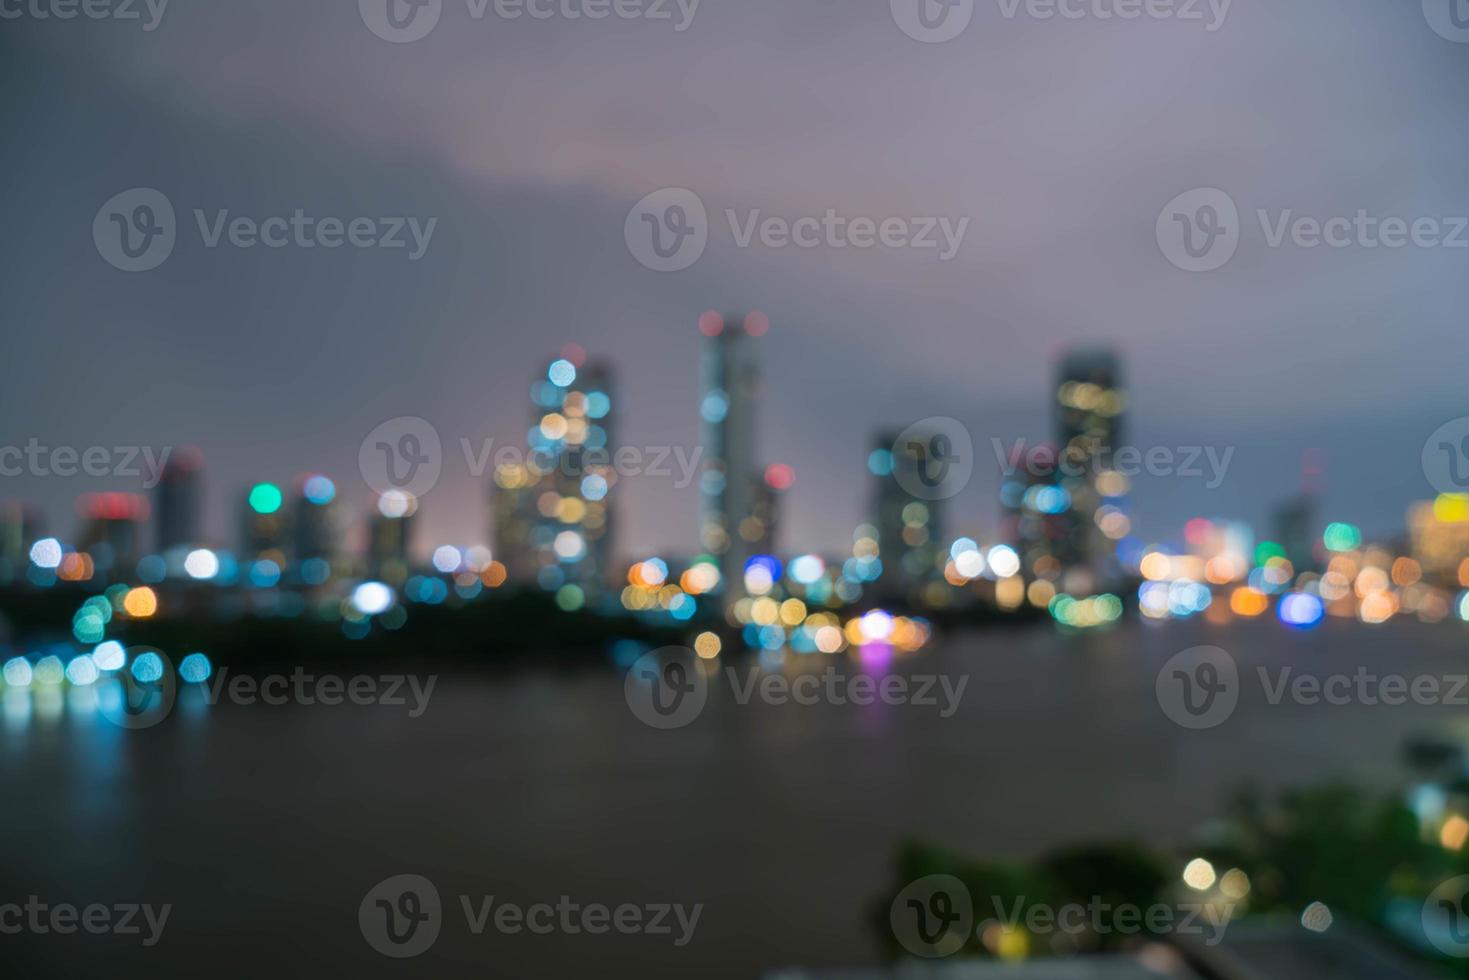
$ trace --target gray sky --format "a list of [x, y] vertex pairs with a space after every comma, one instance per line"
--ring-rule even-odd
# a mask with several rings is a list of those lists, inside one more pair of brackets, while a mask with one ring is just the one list
[[[433, 421], [446, 442], [445, 474], [424, 502], [424, 544], [486, 540], [485, 487], [469, 475], [457, 440], [523, 443], [531, 371], [569, 339], [618, 366], [617, 440], [639, 446], [697, 444], [697, 316], [706, 309], [758, 308], [770, 314], [760, 432], [766, 457], [796, 465], [785, 536], [788, 547], [842, 550], [865, 511], [868, 434], [939, 414], [963, 419], [976, 440], [976, 479], [951, 507], [954, 531], [992, 527], [996, 476], [989, 440], [1045, 437], [1053, 353], [1071, 342], [1116, 343], [1126, 358], [1134, 445], [1235, 447], [1225, 485], [1211, 492], [1198, 480], [1142, 480], [1135, 495], [1144, 537], [1162, 539], [1194, 515], [1261, 518], [1294, 487], [1302, 449], [1327, 449], [1329, 516], [1393, 532], [1407, 503], [1431, 493], [1417, 462], [1425, 438], [1442, 422], [1465, 413], [1465, 248], [1269, 248], [1255, 213], [1419, 218], [1469, 215], [1463, 95], [1469, 49], [1431, 31], [1416, 0], [1235, 0], [1219, 30], [1175, 19], [1040, 20], [979, 0], [967, 31], [945, 44], [918, 43], [899, 30], [886, 0], [702, 0], [686, 31], [667, 21], [473, 18], [465, 0], [445, 0], [439, 23], [422, 41], [395, 45], [373, 36], [352, 2], [172, 3], [153, 32], [131, 21], [0, 20], [6, 234], [2, 444], [201, 445], [209, 461], [210, 527], [232, 545], [237, 499], [249, 482], [325, 470], [359, 509], [371, 498], [355, 466], [360, 440], [384, 418], [415, 414]], [[423, 259], [386, 249], [205, 248], [193, 209], [211, 214], [438, 217]], [[931, 250], [737, 247], [724, 209], [765, 214], [970, 219], [960, 252], [946, 263]], [[710, 246], [694, 267], [673, 274], [645, 270], [623, 244], [623, 220], [638, 199], [663, 186], [693, 189], [710, 212]], [[1243, 239], [1233, 260], [1214, 273], [1181, 272], [1160, 254], [1154, 225], [1166, 201], [1197, 186], [1223, 188], [1239, 206]], [[128, 275], [101, 260], [89, 229], [110, 196], [139, 185], [163, 190], [179, 214], [179, 243], [159, 269]], [[627, 551], [689, 550], [695, 537], [696, 493], [647, 476], [622, 485], [619, 538]], [[0, 480], [0, 496], [36, 499], [66, 532], [74, 494], [138, 481], [17, 477]]]

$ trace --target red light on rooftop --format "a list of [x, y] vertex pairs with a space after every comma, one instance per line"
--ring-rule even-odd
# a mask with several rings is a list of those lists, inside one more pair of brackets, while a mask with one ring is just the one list
[[765, 472], [765, 480], [768, 486], [775, 490], [782, 491], [789, 489], [794, 483], [795, 476], [793, 468], [786, 464], [778, 463], [769, 465]]
[[1195, 518], [1188, 521], [1185, 526], [1185, 537], [1190, 545], [1202, 545], [1214, 530], [1212, 522], [1203, 518]]
[[763, 336], [768, 332], [770, 324], [768, 316], [761, 312], [752, 312], [746, 316], [744, 325], [747, 333], [752, 336], [757, 337]]
[[724, 328], [724, 319], [722, 315], [710, 309], [699, 316], [698, 323], [698, 328], [701, 334], [707, 337], [715, 337], [720, 335]]
[[146, 498], [133, 494], [117, 492], [102, 493], [82, 495], [78, 500], [78, 510], [85, 517], [96, 520], [143, 520], [148, 517], [149, 507]]
[[170, 469], [178, 471], [191, 471], [201, 469], [204, 461], [202, 452], [197, 446], [184, 446], [174, 453], [166, 465], [166, 469]]

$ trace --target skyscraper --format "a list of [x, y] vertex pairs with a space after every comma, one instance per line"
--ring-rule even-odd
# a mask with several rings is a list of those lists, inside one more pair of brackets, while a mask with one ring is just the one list
[[877, 530], [878, 556], [882, 564], [882, 573], [875, 586], [876, 593], [885, 600], [915, 600], [918, 591], [940, 568], [942, 500], [924, 500], [913, 495], [907, 487], [921, 486], [919, 474], [926, 461], [921, 456], [923, 444], [901, 439], [897, 431], [876, 435], [868, 461], [868, 468], [874, 478], [873, 503], [874, 525]]
[[29, 545], [38, 537], [39, 525], [36, 512], [25, 504], [15, 501], [0, 501], [0, 584], [7, 583], [15, 576], [23, 572], [27, 562]]
[[156, 504], [156, 544], [159, 552], [196, 545], [202, 538], [203, 492], [203, 455], [196, 447], [185, 447], [170, 455], [154, 492]]
[[330, 562], [337, 556], [340, 532], [335, 486], [329, 478], [320, 474], [313, 474], [297, 479], [292, 525], [295, 561], [304, 562], [313, 559], [321, 559]]
[[1081, 348], [1070, 351], [1059, 361], [1054, 405], [1059, 458], [1056, 485], [1065, 495], [1063, 512], [1067, 516], [1057, 555], [1072, 581], [1063, 581], [1063, 591], [1087, 591], [1102, 583], [1108, 583], [1119, 576], [1112, 540], [1105, 535], [1099, 525], [1105, 514], [1122, 510], [1129, 487], [1126, 477], [1111, 468], [1113, 454], [1123, 443], [1123, 421], [1128, 399], [1122, 387], [1120, 364], [1114, 351], [1104, 348]]
[[1072, 526], [1069, 497], [1055, 484], [1056, 448], [1049, 445], [1030, 447], [1020, 444], [1013, 447], [1001, 480], [1000, 493], [1002, 509], [1000, 537], [1014, 546], [1020, 559], [1022, 572], [1030, 579], [1055, 580], [1061, 571], [1060, 552]]
[[766, 467], [763, 478], [757, 482], [752, 498], [752, 513], [739, 524], [737, 534], [746, 543], [753, 554], [764, 554], [775, 555], [780, 547], [778, 542], [781, 520], [781, 506], [784, 493], [794, 484], [794, 470], [788, 464], [778, 463]]
[[603, 362], [587, 362], [584, 349], [569, 343], [558, 356], [551, 358], [531, 386], [532, 424], [526, 438], [530, 451], [525, 461], [496, 466], [494, 500], [496, 553], [511, 579], [556, 592], [563, 607], [575, 608], [607, 591], [613, 572], [614, 520], [609, 498], [617, 481], [613, 428], [615, 393], [611, 369]]
[[140, 556], [141, 529], [149, 514], [148, 500], [141, 495], [117, 492], [84, 494], [77, 503], [84, 522], [78, 544], [79, 550], [90, 554], [98, 571], [120, 570], [129, 574]]
[[701, 414], [704, 460], [701, 481], [702, 494], [700, 540], [703, 549], [717, 558], [727, 601], [736, 597], [748, 557], [755, 553], [751, 541], [740, 534], [741, 525], [754, 515], [761, 482], [755, 461], [755, 410], [759, 392], [760, 374], [751, 339], [761, 337], [768, 328], [768, 318], [759, 313], [723, 316], [711, 311], [699, 317], [699, 330], [706, 338], [701, 367]]
[[290, 543], [288, 517], [281, 488], [271, 483], [259, 483], [250, 489], [241, 504], [241, 559], [247, 561], [266, 559], [273, 561], [282, 569], [286, 568]]
[[371, 576], [389, 584], [401, 586], [408, 576], [412, 539], [413, 522], [418, 506], [417, 498], [403, 491], [392, 490], [379, 496], [369, 527], [369, 572]]

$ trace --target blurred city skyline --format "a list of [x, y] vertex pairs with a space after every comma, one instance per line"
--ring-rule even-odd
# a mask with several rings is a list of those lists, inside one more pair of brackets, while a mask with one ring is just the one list
[[[995, 528], [999, 473], [989, 441], [1049, 440], [1054, 357], [1073, 343], [1115, 343], [1124, 365], [1130, 445], [1235, 447], [1227, 482], [1207, 492], [1201, 480], [1138, 479], [1132, 493], [1141, 537], [1163, 541], [1194, 516], [1245, 518], [1266, 534], [1272, 510], [1298, 489], [1301, 452], [1321, 448], [1328, 459], [1321, 517], [1359, 522], [1371, 537], [1400, 534], [1407, 505], [1433, 496], [1418, 462], [1424, 439], [1461, 408], [1462, 256], [1453, 250], [1266, 249], [1252, 217], [1257, 208], [1306, 214], [1449, 215], [1469, 213], [1456, 162], [1464, 156], [1457, 98], [1466, 52], [1429, 31], [1418, 10], [1311, 1], [1268, 12], [1236, 4], [1218, 32], [1179, 23], [1011, 20], [982, 7], [968, 33], [944, 45], [918, 44], [897, 31], [885, 5], [704, 4], [687, 32], [655, 23], [467, 22], [404, 46], [374, 38], [352, 9], [181, 7], [149, 34], [118, 23], [6, 21], [1, 72], [17, 98], [0, 111], [14, 138], [5, 207], [18, 243], [0, 277], [14, 316], [3, 369], [10, 445], [202, 447], [207, 461], [207, 529], [232, 542], [238, 498], [252, 483], [324, 471], [360, 517], [373, 498], [355, 471], [360, 440], [384, 419], [411, 414], [431, 420], [445, 440], [445, 476], [424, 500], [418, 545], [488, 543], [487, 481], [465, 473], [458, 440], [523, 446], [528, 384], [545, 357], [574, 340], [617, 371], [621, 445], [699, 445], [699, 313], [760, 308], [773, 323], [759, 350], [765, 385], [757, 415], [761, 457], [795, 466], [781, 550], [843, 551], [870, 507], [866, 454], [873, 434], [941, 414], [961, 419], [975, 438], [975, 479], [948, 509], [954, 532]], [[938, 215], [972, 219], [963, 250], [949, 263], [927, 253], [738, 249], [724, 232], [691, 270], [658, 275], [633, 261], [620, 234], [629, 207], [664, 185], [695, 189], [720, 227], [725, 207], [771, 214]], [[194, 208], [238, 214], [415, 215], [440, 219], [431, 251], [411, 264], [401, 252], [208, 249], [192, 237], [157, 271], [127, 276], [99, 259], [88, 231], [99, 205], [135, 185], [164, 190], [189, 226]], [[1153, 236], [1159, 209], [1178, 192], [1221, 186], [1239, 202], [1247, 243], [1224, 270], [1193, 276], [1167, 264]], [[619, 492], [620, 552], [694, 551], [699, 492], [640, 477]], [[42, 504], [53, 532], [70, 533], [80, 492], [139, 488], [137, 481], [19, 477], [0, 481], [0, 497]], [[1246, 79], [1237, 66], [1260, 46], [1293, 50]], [[1371, 71], [1376, 60], [1418, 66], [1390, 78]], [[1247, 118], [1231, 110], [1245, 88], [1257, 106]], [[1294, 42], [1311, 21], [1318, 48]]]

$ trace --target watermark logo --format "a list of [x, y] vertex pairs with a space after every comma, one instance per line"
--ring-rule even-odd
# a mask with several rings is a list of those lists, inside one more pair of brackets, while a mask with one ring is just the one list
[[684, 727], [696, 719], [704, 708], [708, 695], [708, 682], [693, 652], [683, 647], [666, 647], [645, 654], [632, 665], [625, 678], [624, 693], [628, 706], [639, 720], [653, 728], [666, 730]]
[[356, 675], [346, 678], [336, 675], [314, 675], [297, 666], [291, 675], [271, 674], [259, 679], [246, 675], [229, 676], [229, 669], [222, 667], [207, 690], [206, 699], [211, 706], [223, 699], [237, 705], [249, 706], [258, 703], [273, 706], [292, 704], [307, 706], [337, 706], [341, 705], [405, 707], [409, 718], [420, 718], [427, 709], [438, 679], [436, 675], [419, 676], [414, 674]]
[[364, 23], [371, 32], [381, 39], [393, 43], [407, 43], [419, 40], [428, 35], [438, 23], [442, 12], [443, 0], [358, 0], [359, 12]]
[[1028, 18], [1045, 21], [1057, 19], [1073, 21], [1091, 18], [1099, 21], [1148, 19], [1203, 23], [1206, 33], [1214, 33], [1225, 24], [1233, 0], [996, 0], [1005, 19], [1013, 20], [1023, 9]]
[[127, 272], [144, 272], [158, 267], [172, 254], [176, 239], [176, 217], [172, 204], [164, 194], [156, 189], [139, 187], [120, 192], [103, 204], [94, 218], [93, 237], [97, 249], [102, 258], [114, 267]]
[[1469, 958], [1469, 876], [1460, 876], [1441, 883], [1429, 896], [1422, 907], [1422, 923], [1425, 936], [1433, 946], [1446, 955], [1458, 958]]
[[973, 474], [974, 450], [970, 433], [962, 423], [950, 417], [931, 417], [916, 422], [901, 433], [891, 448], [892, 476], [908, 494], [918, 499], [931, 501], [952, 498], [967, 486]]
[[1228, 720], [1237, 707], [1241, 686], [1236, 662], [1226, 650], [1211, 646], [1198, 646], [1181, 652], [1170, 659], [1159, 672], [1155, 685], [1156, 698], [1166, 717], [1182, 727], [1195, 730], [1214, 728]]
[[[497, 19], [515, 21], [527, 18], [536, 21], [562, 20], [567, 21], [600, 21], [612, 17], [623, 20], [671, 21], [675, 33], [682, 33], [691, 26], [701, 0], [465, 0], [466, 11], [471, 21], [483, 21], [492, 10]], [[442, 12], [443, 0], [359, 0], [359, 12], [364, 23], [373, 34], [391, 43], [406, 43], [423, 39], [436, 27]]]
[[28, 16], [38, 20], [70, 20], [80, 16], [94, 20], [139, 21], [143, 32], [152, 32], [159, 27], [170, 0], [84, 0], [80, 3], [76, 0], [11, 0], [0, 3], [0, 20], [13, 20]]
[[1241, 228], [1237, 206], [1227, 193], [1217, 188], [1201, 188], [1184, 192], [1167, 203], [1158, 216], [1155, 229], [1157, 243], [1165, 258], [1177, 268], [1191, 272], [1204, 272], [1216, 270], [1232, 260], [1240, 242]]
[[173, 665], [167, 656], [155, 648], [139, 646], [128, 648], [122, 667], [115, 671], [106, 672], [97, 684], [98, 712], [111, 723], [127, 729], [142, 729], [156, 726], [171, 713], [177, 696], [177, 681]]
[[381, 881], [368, 892], [359, 906], [358, 921], [363, 937], [374, 950], [383, 955], [394, 958], [407, 958], [417, 956], [428, 950], [436, 941], [443, 925], [443, 914], [440, 896], [434, 884], [425, 877], [414, 874], [399, 874]]
[[[357, 249], [403, 249], [409, 261], [418, 261], [426, 254], [438, 224], [438, 217], [394, 216], [318, 217], [299, 207], [289, 213], [258, 217], [232, 213], [230, 209], [191, 209], [202, 247], [213, 250], [225, 245], [245, 251], [260, 246], [270, 249], [298, 248], [334, 250], [345, 246]], [[100, 255], [113, 266], [128, 272], [148, 271], [160, 265], [172, 254], [178, 235], [176, 216], [169, 198], [152, 188], [134, 188], [114, 196], [101, 207], [94, 219], [93, 238]]]
[[173, 451], [172, 447], [163, 447], [159, 450], [146, 446], [48, 446], [31, 436], [23, 447], [18, 445], [0, 445], [0, 477], [16, 477], [20, 476], [69, 478], [81, 475], [98, 478], [109, 476], [132, 478], [141, 477], [144, 489], [153, 489], [159, 483], [168, 460]]
[[[951, 718], [958, 711], [969, 680], [968, 675], [926, 674], [890, 674], [880, 677], [860, 672], [847, 674], [833, 667], [791, 675], [752, 668], [742, 678], [732, 665], [714, 676], [728, 684], [734, 703], [743, 707], [755, 701], [772, 706], [854, 705], [860, 708], [879, 704], [936, 710], [940, 719]], [[711, 680], [686, 648], [668, 647], [643, 656], [632, 666], [625, 679], [624, 695], [633, 713], [646, 724], [659, 729], [682, 728], [699, 716], [707, 701]]]
[[436, 428], [425, 419], [414, 416], [402, 416], [385, 421], [368, 433], [359, 447], [359, 470], [368, 486], [379, 494], [402, 493], [419, 499], [434, 488], [441, 474], [443, 458], [442, 444]]
[[1049, 479], [1058, 475], [1065, 478], [1082, 478], [1090, 474], [1109, 472], [1130, 478], [1142, 475], [1203, 480], [1205, 489], [1212, 490], [1222, 486], [1237, 447], [1187, 446], [1112, 447], [1098, 444], [1083, 454], [1060, 453], [1054, 447], [1043, 445], [1030, 448], [1024, 440], [1015, 441], [1007, 448], [1000, 439], [991, 437], [992, 449], [1003, 475], [1008, 478], [1022, 471], [1033, 477]]
[[[725, 208], [723, 212], [733, 244], [739, 249], [760, 248], [775, 250], [791, 248], [845, 250], [897, 249], [936, 250], [940, 262], [952, 261], [961, 248], [971, 219], [928, 216], [920, 217], [843, 215], [830, 207], [820, 214], [806, 214], [793, 217], [765, 213], [761, 208], [744, 209]], [[698, 260], [707, 245], [711, 230], [705, 204], [695, 193], [683, 188], [666, 188], [647, 195], [636, 204], [624, 221], [624, 239], [633, 257], [645, 267], [660, 272], [681, 271]]]
[[1057, 905], [1029, 902], [1025, 896], [1016, 897], [1008, 903], [998, 895], [990, 898], [995, 917], [980, 924], [980, 936], [993, 925], [1001, 925], [1011, 933], [1023, 929], [1032, 935], [1043, 936], [1058, 933], [1074, 936], [1090, 933], [1097, 936], [1149, 934], [1158, 935], [1201, 935], [1206, 946], [1217, 946], [1223, 939], [1236, 907], [1234, 903], [1182, 903], [1175, 905], [1156, 903], [1145, 907], [1130, 903], [1112, 903], [1094, 894], [1088, 901]]
[[154, 947], [159, 943], [172, 910], [172, 904], [120, 903], [111, 905], [96, 903], [80, 906], [70, 903], [49, 903], [31, 894], [24, 905], [17, 903], [0, 903], [0, 935], [35, 934], [73, 934], [80, 930], [92, 935], [141, 936], [142, 947]]
[[968, 27], [974, 12], [974, 0], [890, 0], [891, 13], [896, 24], [909, 38], [926, 43], [942, 43], [956, 38]]
[[1456, 43], [1469, 43], [1469, 0], [1422, 0], [1424, 16], [1432, 29], [1443, 38]]
[[954, 876], [940, 874], [927, 876], [910, 883], [895, 898], [890, 908], [890, 923], [894, 936], [905, 950], [916, 956], [927, 958], [939, 958], [951, 955], [963, 948], [973, 930], [974, 922], [972, 899], [964, 883]]
[[[1273, 212], [1264, 208], [1254, 211], [1265, 246], [1273, 250], [1289, 247], [1305, 250], [1328, 249], [1396, 250], [1410, 246], [1425, 249], [1469, 249], [1469, 216], [1421, 216], [1414, 218], [1377, 215], [1362, 207], [1352, 215], [1337, 215], [1320, 218], [1287, 208]], [[1175, 266], [1189, 272], [1212, 272], [1232, 260], [1241, 242], [1242, 226], [1236, 203], [1224, 192], [1215, 188], [1200, 188], [1177, 196], [1160, 212], [1156, 227], [1157, 242], [1164, 256]]]
[[624, 226], [624, 238], [629, 251], [640, 264], [653, 271], [664, 272], [680, 271], [694, 264], [702, 255], [708, 243], [709, 223], [705, 206], [697, 194], [685, 188], [664, 188], [644, 196], [628, 213]]
[[1449, 494], [1469, 493], [1469, 417], [1461, 417], [1452, 420], [1439, 427], [1424, 444], [1421, 460], [1424, 474], [1431, 486], [1440, 493]]

